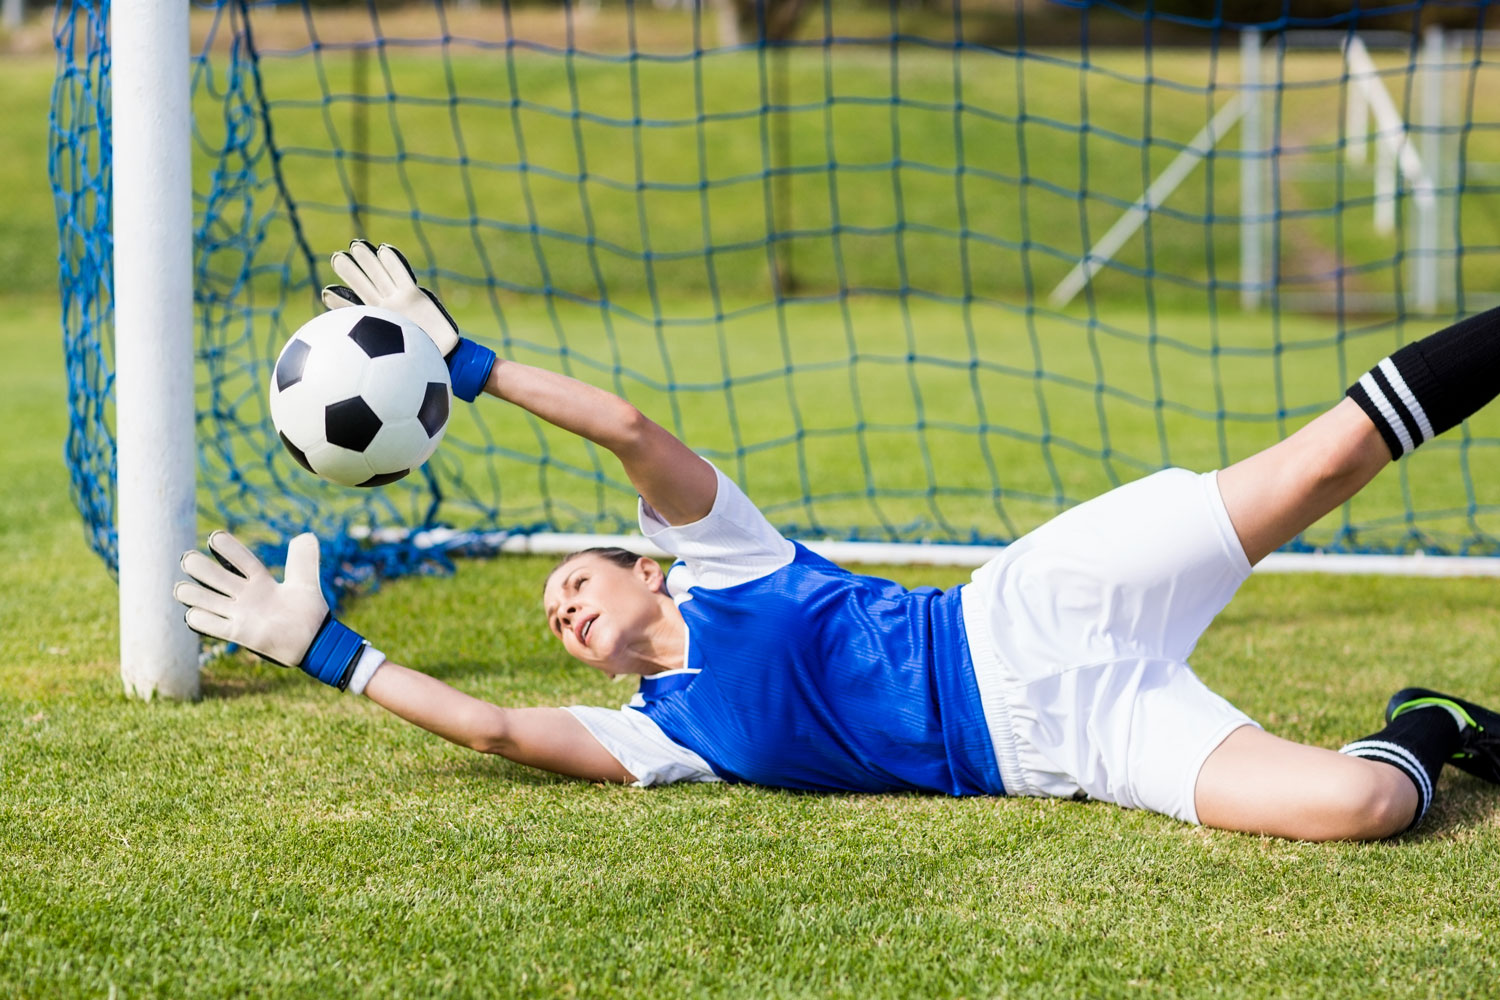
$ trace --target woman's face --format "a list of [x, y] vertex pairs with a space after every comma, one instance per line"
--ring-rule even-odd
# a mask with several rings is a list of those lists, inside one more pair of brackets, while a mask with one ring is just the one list
[[544, 588], [543, 601], [548, 629], [561, 640], [568, 654], [611, 675], [642, 673], [655, 669], [635, 654], [648, 652], [652, 627], [661, 624], [664, 578], [660, 566], [652, 559], [642, 557], [631, 567], [624, 567], [596, 554], [584, 554], [568, 561], [553, 571]]

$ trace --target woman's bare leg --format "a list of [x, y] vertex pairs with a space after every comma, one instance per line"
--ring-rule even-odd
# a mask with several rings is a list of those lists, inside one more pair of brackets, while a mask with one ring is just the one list
[[[1298, 744], [1248, 726], [1235, 731], [1209, 756], [1198, 776], [1195, 797], [1199, 820], [1207, 826], [1307, 840], [1381, 839], [1409, 827], [1420, 804], [1414, 782], [1394, 766], [1321, 748]], [[1221, 470], [1217, 478], [1226, 509], [1250, 563], [1255, 564], [1353, 496], [1392, 460], [1390, 450], [1373, 423], [1353, 401], [1347, 398], [1274, 446]]]
[[1218, 472], [1218, 487], [1249, 562], [1253, 565], [1352, 497], [1392, 460], [1391, 453], [1374, 424], [1353, 400], [1347, 398], [1279, 443]]
[[1467, 318], [1400, 348], [1361, 377], [1337, 405], [1280, 443], [1219, 473], [1220, 491], [1252, 565], [1354, 495], [1388, 462], [1455, 426], [1500, 394], [1500, 307]]
[[1411, 824], [1419, 805], [1419, 796], [1410, 778], [1388, 764], [1288, 741], [1247, 725], [1233, 732], [1206, 760], [1196, 782], [1195, 800], [1199, 821], [1206, 826], [1304, 840], [1375, 840], [1398, 834]]
[[[1250, 564], [1256, 563], [1352, 497], [1393, 459], [1452, 427], [1493, 399], [1500, 384], [1500, 313], [1499, 309], [1469, 318], [1398, 350], [1366, 373], [1338, 404], [1281, 442], [1221, 471], [1216, 478], [1228, 513]], [[1195, 794], [1200, 821], [1208, 825], [1303, 839], [1374, 839], [1402, 832], [1428, 805], [1443, 762], [1480, 727], [1465, 725], [1436, 708], [1426, 707], [1405, 716], [1391, 716], [1384, 729], [1337, 752], [1292, 743], [1248, 726], [1237, 730], [1209, 756], [1198, 776]]]

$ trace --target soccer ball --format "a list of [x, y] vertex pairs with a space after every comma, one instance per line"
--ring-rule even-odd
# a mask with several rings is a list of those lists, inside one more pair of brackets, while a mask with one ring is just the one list
[[284, 445], [299, 464], [320, 477], [345, 486], [375, 487], [398, 481], [429, 458], [442, 439], [450, 412], [451, 386], [446, 365], [436, 346], [420, 328], [396, 312], [370, 306], [351, 306], [327, 311], [304, 324], [285, 345], [275, 365], [270, 390], [270, 415]]

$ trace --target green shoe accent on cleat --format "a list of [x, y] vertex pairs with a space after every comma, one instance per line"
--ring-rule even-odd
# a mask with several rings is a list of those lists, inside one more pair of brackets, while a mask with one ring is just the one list
[[1461, 716], [1468, 726], [1483, 731], [1484, 727], [1479, 724], [1462, 705], [1453, 699], [1439, 696], [1417, 697], [1411, 700], [1403, 702], [1389, 711], [1388, 719], [1393, 719], [1410, 710], [1427, 707], [1442, 707]]

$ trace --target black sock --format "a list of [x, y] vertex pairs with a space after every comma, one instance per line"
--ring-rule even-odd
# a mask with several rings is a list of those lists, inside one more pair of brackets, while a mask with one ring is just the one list
[[1471, 317], [1416, 342], [1403, 346], [1379, 364], [1346, 391], [1377, 426], [1394, 459], [1465, 420], [1500, 393], [1500, 307]]
[[1380, 731], [1342, 747], [1339, 753], [1382, 762], [1397, 767], [1412, 781], [1418, 793], [1419, 805], [1409, 829], [1416, 826], [1428, 811], [1442, 766], [1461, 746], [1460, 723], [1445, 707], [1436, 705], [1403, 712]]

